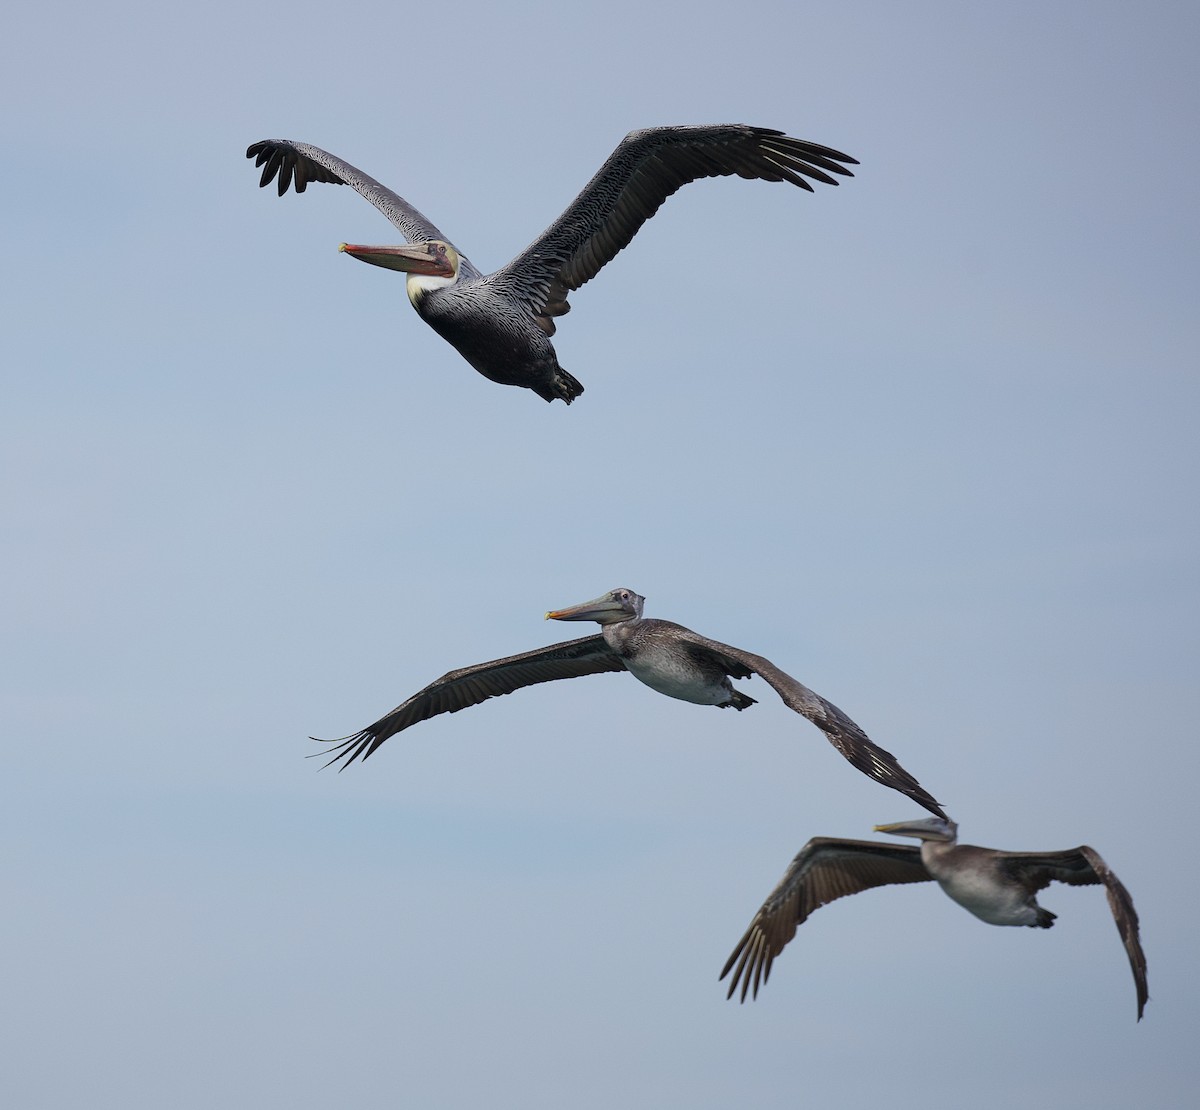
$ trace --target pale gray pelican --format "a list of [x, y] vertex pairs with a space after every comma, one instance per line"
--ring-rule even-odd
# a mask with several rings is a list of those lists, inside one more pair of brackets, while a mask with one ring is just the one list
[[[310, 144], [269, 139], [251, 144], [246, 155], [262, 168], [261, 187], [276, 179], [281, 197], [292, 183], [299, 194], [311, 182], [347, 184], [378, 208], [406, 238], [407, 246], [342, 245], [341, 250], [367, 263], [407, 272], [407, 295], [419, 315], [482, 375], [498, 383], [529, 388], [548, 402], [558, 398], [569, 404], [584, 387], [559, 365], [550, 338], [555, 332], [554, 318], [569, 311], [568, 295], [589, 280], [626, 245], [667, 198], [685, 184], [701, 178], [736, 174], [744, 178], [788, 182], [812, 192], [811, 180], [837, 185], [831, 174], [850, 176], [856, 160], [835, 150], [767, 129], [738, 124], [660, 127], [630, 132], [558, 220], [505, 267], [485, 276], [429, 220], [397, 194], [339, 158]], [[764, 254], [759, 244], [738, 242], [735, 235], [721, 267], [737, 266], [740, 252], [747, 270]]]
[[876, 831], [920, 839], [920, 847], [880, 842], [814, 837], [801, 850], [755, 916], [721, 972], [721, 980], [733, 971], [727, 997], [731, 997], [741, 982], [741, 1000], [768, 980], [772, 964], [811, 913], [835, 899], [885, 885], [935, 881], [950, 898], [988, 924], [1049, 929], [1057, 916], [1037, 903], [1036, 895], [1054, 880], [1072, 885], [1105, 885], [1108, 903], [1131, 965], [1137, 996], [1137, 1017], [1140, 1022], [1148, 996], [1145, 956], [1140, 943], [1138, 918], [1130, 894], [1096, 851], [1088, 846], [1053, 852], [1008, 852], [957, 843], [957, 825], [948, 819], [930, 818], [875, 826]]
[[733, 688], [730, 678], [762, 677], [789, 707], [822, 729], [830, 742], [853, 766], [882, 784], [903, 793], [928, 810], [944, 816], [939, 805], [899, 763], [891, 753], [875, 745], [847, 715], [764, 658], [705, 637], [670, 621], [642, 618], [644, 598], [630, 589], [617, 588], [592, 601], [546, 613], [546, 620], [595, 621], [601, 625], [601, 633], [449, 672], [361, 731], [335, 741], [337, 753], [325, 766], [341, 761], [343, 769], [359, 757], [368, 758], [387, 738], [430, 717], [463, 709], [534, 684], [610, 671], [629, 671], [644, 684], [665, 695], [692, 703], [744, 710], [756, 700]]

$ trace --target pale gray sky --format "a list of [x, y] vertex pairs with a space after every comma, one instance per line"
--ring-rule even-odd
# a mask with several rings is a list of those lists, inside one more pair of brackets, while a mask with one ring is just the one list
[[[428, 5], [216, 4], [184, 13], [149, 4], [23, 6], [1, 40], [5, 313], [0, 481], [5, 768], [0, 810], [5, 881], [3, 1083], [11, 1106], [821, 1107], [1184, 1107], [1197, 1090], [1196, 864], [1183, 854], [1196, 811], [1197, 137], [1196, 10], [1184, 4], [782, 4]], [[755, 679], [753, 711], [724, 714], [666, 699], [619, 675], [541, 687], [412, 729], [345, 774], [319, 773], [307, 738], [357, 729], [448, 669], [578, 634], [540, 616], [619, 584], [647, 595], [647, 611], [763, 654], [842, 707], [944, 802], [968, 841], [1021, 850], [1094, 845], [1128, 885], [1141, 912], [1152, 999], [1139, 1027], [1129, 970], [1101, 890], [1052, 888], [1053, 931], [988, 928], [928, 887], [879, 890], [826, 907], [804, 925], [754, 1005], [727, 1004], [716, 974], [764, 895], [810, 835], [861, 837], [916, 810], [858, 774]], [[507, 262], [554, 218], [630, 128], [720, 120], [776, 127], [859, 157], [857, 178], [816, 194], [738, 179], [687, 186], [574, 302], [555, 339], [562, 362], [588, 389], [571, 409], [484, 381], [413, 315], [400, 276], [339, 257], [340, 241], [389, 242], [390, 225], [350, 190], [260, 191], [244, 147], [262, 137], [303, 139], [335, 152], [406, 195], [487, 270]]]

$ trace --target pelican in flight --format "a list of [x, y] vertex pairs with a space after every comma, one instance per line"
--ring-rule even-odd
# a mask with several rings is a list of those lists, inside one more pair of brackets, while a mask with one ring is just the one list
[[1138, 919], [1130, 894], [1096, 851], [1088, 846], [1053, 852], [1008, 852], [957, 843], [957, 824], [949, 819], [930, 818], [875, 826], [876, 831], [920, 839], [920, 847], [879, 842], [817, 837], [806, 844], [756, 914], [722, 970], [720, 979], [733, 972], [727, 997], [732, 997], [740, 982], [742, 1002], [751, 988], [756, 998], [760, 983], [767, 983], [772, 964], [811, 913], [835, 899], [884, 885], [936, 881], [950, 898], [988, 924], [1049, 929], [1057, 916], [1037, 903], [1036, 895], [1054, 881], [1075, 885], [1105, 885], [1109, 905], [1128, 957], [1136, 987], [1138, 1021], [1142, 1018], [1148, 995], [1145, 958], [1139, 938]]
[[[269, 139], [251, 144], [246, 155], [262, 168], [261, 187], [275, 180], [281, 197], [291, 184], [299, 194], [312, 182], [347, 184], [378, 208], [405, 237], [405, 246], [342, 245], [340, 249], [359, 260], [406, 273], [407, 296], [420, 316], [482, 375], [497, 383], [529, 388], [548, 402], [558, 398], [569, 404], [584, 387], [559, 365], [550, 338], [555, 332], [555, 318], [569, 311], [568, 295], [596, 275], [631, 239], [667, 198], [685, 184], [701, 178], [736, 174], [744, 178], [788, 182], [812, 192], [809, 179], [836, 186], [836, 175], [853, 176], [847, 165], [857, 161], [835, 150], [768, 129], [736, 124], [659, 127], [631, 132], [559, 218], [507, 266], [485, 276], [427, 218], [397, 194], [339, 158], [310, 144]], [[763, 252], [757, 244], [742, 244], [747, 264]]]
[[367, 758], [389, 737], [417, 723], [443, 713], [452, 713], [533, 684], [600, 673], [629, 671], [644, 684], [665, 695], [692, 703], [744, 710], [756, 700], [735, 689], [729, 679], [760, 675], [779, 695], [785, 704], [823, 730], [832, 745], [854, 766], [877, 781], [903, 793], [933, 813], [945, 816], [937, 802], [889, 752], [875, 745], [846, 714], [762, 657], [713, 640], [669, 621], [642, 618], [644, 598], [630, 589], [617, 588], [594, 600], [546, 613], [546, 619], [598, 622], [602, 629], [598, 634], [451, 671], [360, 732], [333, 741], [336, 753], [326, 766], [340, 761], [343, 769], [360, 757]]

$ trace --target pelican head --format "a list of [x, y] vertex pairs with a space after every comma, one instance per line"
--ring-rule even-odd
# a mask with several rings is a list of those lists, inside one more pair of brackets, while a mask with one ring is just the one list
[[339, 250], [357, 259], [374, 265], [419, 275], [452, 278], [457, 274], [459, 267], [459, 255], [449, 243], [439, 240], [431, 240], [402, 246], [368, 246], [344, 243], [340, 245]]
[[427, 292], [454, 284], [458, 279], [460, 268], [460, 257], [453, 246], [443, 240], [432, 240], [401, 246], [366, 246], [342, 243], [339, 250], [364, 262], [408, 273], [406, 288], [410, 300], [415, 308]]
[[614, 624], [641, 618], [645, 598], [628, 588], [616, 588], [596, 599], [563, 609], [547, 612], [546, 619], [573, 621], [593, 620], [602, 625]]
[[874, 825], [874, 831], [888, 833], [893, 835], [913, 837], [925, 841], [948, 843], [955, 843], [957, 836], [957, 826], [955, 822], [937, 817], [931, 817], [924, 819], [912, 820], [883, 825]]

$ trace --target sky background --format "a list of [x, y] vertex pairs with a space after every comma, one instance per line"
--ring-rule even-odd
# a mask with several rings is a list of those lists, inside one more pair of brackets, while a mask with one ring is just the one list
[[[0, 525], [3, 732], [0, 1083], [10, 1107], [861, 1107], [1186, 1107], [1197, 1088], [1196, 789], [1198, 275], [1196, 6], [1184, 4], [633, 4], [225, 4], [18, 4], [0, 41], [4, 215]], [[918, 810], [855, 772], [757, 679], [752, 712], [720, 713], [664, 698], [619, 674], [541, 687], [415, 727], [345, 773], [320, 772], [309, 739], [359, 729], [447, 670], [584, 633], [541, 616], [620, 584], [647, 595], [647, 612], [764, 655], [844, 709], [944, 802], [966, 841], [1023, 851], [1093, 844], [1128, 886], [1140, 911], [1152, 999], [1138, 1026], [1132, 980], [1101, 890], [1055, 886], [1042, 899], [1060, 918], [1053, 931], [988, 928], [927, 885], [874, 891], [825, 907], [803, 926], [755, 1004], [727, 1003], [716, 975], [764, 896], [809, 836], [863, 837]], [[730, 121], [774, 127], [857, 156], [860, 172], [836, 190], [721, 179], [686, 186], [573, 302], [555, 346], [587, 391], [571, 408], [485, 381], [411, 312], [400, 276], [338, 256], [339, 242], [396, 242], [388, 222], [350, 190], [316, 186], [300, 197], [261, 190], [244, 148], [261, 137], [303, 139], [334, 152], [407, 196], [487, 271], [507, 262], [555, 218], [629, 129]]]

